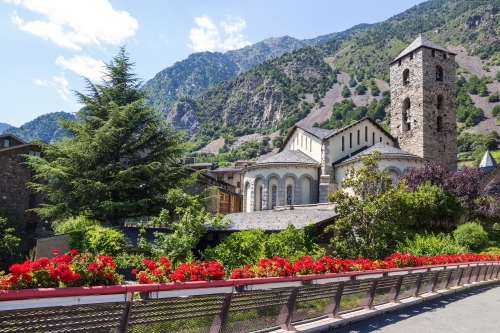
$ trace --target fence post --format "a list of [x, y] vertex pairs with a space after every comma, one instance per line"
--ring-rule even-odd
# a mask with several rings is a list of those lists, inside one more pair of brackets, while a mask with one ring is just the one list
[[452, 275], [453, 269], [449, 269], [446, 271], [448, 271], [444, 278], [443, 279], [440, 286], [441, 289], [446, 289], [450, 283], [451, 273]]
[[484, 271], [485, 272], [479, 275], [483, 278], [479, 281], [486, 281], [486, 277], [488, 269], [488, 266], [486, 265], [483, 266]]
[[224, 333], [227, 323], [230, 306], [233, 293], [228, 293], [224, 295], [218, 312], [215, 316], [209, 331], [209, 333]]
[[374, 310], [373, 304], [376, 288], [378, 283], [378, 279], [376, 278], [374, 279], [373, 279], [370, 286], [366, 292], [362, 300], [360, 305], [365, 309], [368, 310]]
[[468, 273], [466, 277], [466, 279], [464, 283], [465, 284], [469, 284], [472, 282], [470, 281], [472, 276], [473, 270], [474, 268], [470, 266], [467, 268], [469, 268]]
[[451, 281], [449, 285], [451, 286], [451, 287], [460, 285], [460, 283], [463, 273], [464, 268], [459, 268], [457, 274]]
[[342, 319], [342, 318], [338, 313], [342, 295], [344, 289], [345, 283], [346, 282], [339, 282], [336, 289], [333, 294], [329, 301], [329, 302], [325, 308], [324, 313], [325, 314], [330, 318]]
[[476, 282], [478, 281], [478, 277], [481, 269], [481, 266], [474, 266], [471, 275], [470, 282]]
[[423, 273], [418, 273], [417, 278], [411, 285], [409, 293], [411, 297], [418, 297], [422, 279], [423, 277]]
[[495, 265], [495, 269], [493, 275], [491, 276], [495, 279], [498, 278], [498, 274], [500, 269], [500, 265]]
[[121, 318], [119, 325], [115, 328], [114, 332], [117, 333], [127, 333], [128, 329], [128, 325], [130, 317], [131, 310], [133, 297], [133, 293], [126, 293], [125, 298], [126, 296], [126, 305]]
[[297, 331], [291, 324], [293, 314], [296, 304], [299, 288], [294, 286], [291, 291], [286, 302], [282, 307], [278, 316], [276, 322], [283, 330], [290, 331]]
[[437, 280], [439, 276], [440, 271], [435, 271], [433, 275], [429, 280], [429, 281], [427, 285], [426, 291], [429, 293], [435, 293], [436, 286]]
[[489, 275], [488, 280], [492, 280], [493, 279], [493, 275], [496, 268], [496, 266], [492, 265], [491, 273]]
[[388, 301], [392, 303], [400, 303], [399, 299], [398, 299], [400, 292], [404, 276], [402, 275], [397, 277], [395, 285], [391, 287], [391, 288], [388, 295]]

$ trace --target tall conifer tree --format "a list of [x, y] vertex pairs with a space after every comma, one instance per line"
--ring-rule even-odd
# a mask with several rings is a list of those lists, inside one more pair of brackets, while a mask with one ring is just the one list
[[94, 84], [87, 79], [87, 94], [76, 92], [79, 101], [85, 106], [77, 113], [77, 121], [60, 119], [60, 124], [71, 135], [52, 145], [40, 142], [43, 149], [42, 157], [28, 156], [28, 164], [35, 172], [36, 183], [31, 184], [35, 189], [44, 193], [48, 202], [35, 210], [44, 217], [59, 219], [82, 214], [102, 220], [108, 220], [115, 224], [125, 217], [158, 214], [165, 202], [165, 195], [169, 189], [184, 185], [191, 180], [184, 171], [183, 167], [176, 164], [186, 149], [188, 144], [183, 138], [181, 134], [167, 124], [153, 107], [146, 104], [144, 92], [140, 90], [142, 83], [132, 71], [134, 66], [123, 47], [120, 52], [104, 69], [103, 84]]

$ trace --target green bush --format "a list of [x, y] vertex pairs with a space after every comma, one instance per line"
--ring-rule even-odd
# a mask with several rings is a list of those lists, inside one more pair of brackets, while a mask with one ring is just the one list
[[355, 87], [357, 85], [357, 81], [353, 78], [351, 78], [348, 83], [349, 85], [349, 87]]
[[497, 117], [497, 119], [500, 114], [500, 105], [496, 105], [496, 107], [495, 105], [492, 111], [493, 115], [493, 116]]
[[453, 232], [454, 237], [458, 245], [464, 247], [468, 251], [476, 253], [480, 252], [483, 249], [488, 246], [488, 235], [481, 225], [475, 222], [469, 222], [461, 225]]
[[63, 220], [55, 221], [52, 223], [52, 227], [56, 235], [66, 234], [71, 233], [77, 231], [83, 231], [88, 229], [92, 227], [100, 225], [100, 222], [94, 219], [84, 216], [79, 216], [75, 217], [71, 217], [67, 219]]
[[435, 233], [428, 234], [426, 231], [424, 235], [417, 234], [413, 239], [406, 238], [405, 242], [399, 243], [396, 249], [398, 253], [403, 253], [407, 252], [417, 256], [434, 256], [440, 254], [451, 254], [464, 253], [466, 252], [464, 248], [459, 246], [451, 236], [440, 233], [436, 235]]
[[500, 248], [496, 247], [489, 247], [485, 249], [481, 252], [481, 254], [485, 254], [500, 255]]
[[350, 89], [346, 86], [344, 85], [342, 92], [343, 93], [341, 93], [344, 98], [348, 98], [351, 94]]
[[118, 268], [136, 268], [141, 266], [142, 265], [142, 261], [146, 258], [143, 253], [133, 253], [123, 252], [113, 257], [113, 259], [116, 264]]
[[488, 102], [492, 102], [491, 103], [500, 101], [500, 97], [499, 92], [496, 92], [492, 94], [488, 97]]
[[88, 250], [94, 253], [97, 253], [101, 255], [108, 255], [113, 256], [119, 253], [122, 249], [127, 243], [127, 240], [121, 231], [111, 228], [103, 227], [99, 226], [95, 226], [88, 230], [86, 235], [86, 239]]

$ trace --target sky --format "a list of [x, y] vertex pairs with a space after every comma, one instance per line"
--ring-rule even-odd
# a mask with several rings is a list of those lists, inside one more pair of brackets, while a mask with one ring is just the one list
[[0, 121], [17, 127], [43, 114], [57, 111], [76, 112], [81, 107], [74, 95], [74, 91], [86, 92], [84, 77], [97, 84], [101, 80], [103, 63], [108, 63], [117, 53], [120, 47], [124, 45], [135, 65], [135, 72], [145, 81], [153, 78], [156, 73], [186, 58], [191, 53], [204, 51], [223, 52], [244, 47], [270, 37], [289, 36], [300, 39], [307, 39], [348, 29], [356, 24], [381, 22], [424, 1], [418, 0], [311, 0], [304, 1], [274, 0], [233, 1], [229, 0], [199, 0], [181, 1], [159, 0], [0, 0]]

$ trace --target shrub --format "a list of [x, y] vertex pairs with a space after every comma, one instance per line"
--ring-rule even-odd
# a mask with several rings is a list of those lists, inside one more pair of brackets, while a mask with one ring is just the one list
[[498, 117], [500, 114], [500, 105], [495, 105], [497, 106], [494, 106], [492, 111], [493, 115], [494, 116], [498, 118]]
[[449, 254], [465, 253], [465, 249], [457, 245], [454, 239], [450, 235], [446, 235], [442, 233], [436, 234], [433, 233], [429, 234], [425, 231], [425, 235], [421, 235], [417, 234], [413, 239], [406, 238], [405, 242], [398, 243], [397, 252], [404, 253], [408, 253], [417, 256], [431, 256]]
[[500, 255], [500, 248], [496, 247], [489, 247], [485, 249], [481, 252], [481, 254], [485, 254]]
[[490, 102], [491, 103], [500, 101], [500, 97], [499, 92], [496, 92], [492, 94], [488, 97], [488, 102]]
[[349, 85], [349, 87], [355, 87], [357, 85], [357, 81], [353, 78], [351, 78], [348, 83]]
[[55, 221], [52, 223], [52, 227], [56, 235], [67, 234], [76, 231], [83, 231], [88, 229], [91, 227], [100, 225], [99, 221], [90, 218], [85, 216], [79, 216], [75, 217], [71, 217], [67, 219]]
[[123, 246], [127, 244], [127, 240], [121, 231], [114, 229], [100, 226], [96, 226], [87, 231], [86, 239], [87, 245], [89, 251], [103, 255], [115, 255], [122, 250]]
[[343, 89], [341, 95], [342, 93], [342, 97], [347, 98], [351, 95], [350, 89], [346, 86], [344, 85]]
[[360, 95], [364, 95], [367, 90], [367, 88], [365, 84], [362, 84], [358, 85], [355, 89], [357, 94]]
[[461, 225], [453, 232], [453, 234], [458, 245], [464, 247], [468, 251], [478, 253], [488, 245], [488, 235], [481, 225], [475, 222], [469, 222]]

